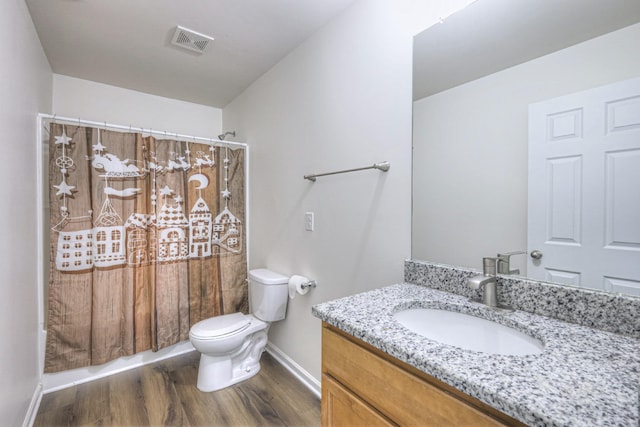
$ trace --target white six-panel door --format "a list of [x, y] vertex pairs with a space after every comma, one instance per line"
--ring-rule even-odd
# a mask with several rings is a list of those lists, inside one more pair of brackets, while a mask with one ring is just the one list
[[542, 254], [541, 259], [528, 258], [528, 275], [538, 279], [618, 292], [640, 295], [640, 78], [629, 80], [529, 105], [529, 170], [528, 251], [539, 250]]

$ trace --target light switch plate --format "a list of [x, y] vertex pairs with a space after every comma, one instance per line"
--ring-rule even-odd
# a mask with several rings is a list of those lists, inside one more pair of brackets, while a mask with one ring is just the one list
[[305, 215], [305, 230], [310, 231], [314, 231], [314, 213], [312, 212], [306, 212]]

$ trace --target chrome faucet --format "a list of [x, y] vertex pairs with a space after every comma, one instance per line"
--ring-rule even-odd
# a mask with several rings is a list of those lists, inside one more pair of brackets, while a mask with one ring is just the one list
[[472, 289], [483, 289], [483, 295], [482, 302], [486, 305], [492, 307], [498, 307], [496, 287], [496, 274], [499, 257], [483, 257], [483, 274], [472, 277], [467, 280], [467, 285]]

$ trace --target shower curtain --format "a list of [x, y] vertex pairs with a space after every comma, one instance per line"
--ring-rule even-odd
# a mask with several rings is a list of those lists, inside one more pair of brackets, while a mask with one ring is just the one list
[[154, 351], [188, 339], [189, 327], [204, 318], [248, 309], [246, 275], [244, 150], [169, 139], [70, 124], [51, 123], [49, 149], [50, 261], [45, 372], [54, 372], [102, 363], [149, 349]]

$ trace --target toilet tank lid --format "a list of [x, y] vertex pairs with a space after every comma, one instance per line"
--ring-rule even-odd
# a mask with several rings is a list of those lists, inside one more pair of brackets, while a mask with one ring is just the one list
[[242, 313], [237, 312], [237, 313], [228, 314], [214, 317], [203, 320], [193, 325], [190, 331], [190, 335], [196, 338], [211, 338], [226, 335], [246, 328], [251, 322], [251, 317], [247, 316]]
[[249, 278], [255, 281], [266, 285], [270, 285], [287, 284], [289, 279], [288, 277], [278, 273], [272, 271], [265, 268], [261, 268], [259, 269], [254, 269], [249, 271]]

